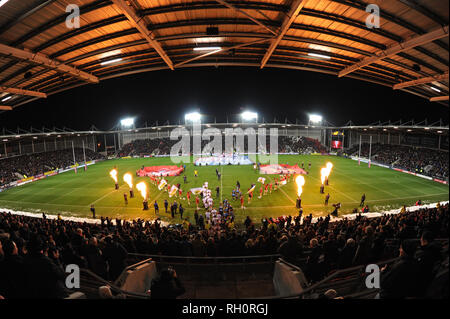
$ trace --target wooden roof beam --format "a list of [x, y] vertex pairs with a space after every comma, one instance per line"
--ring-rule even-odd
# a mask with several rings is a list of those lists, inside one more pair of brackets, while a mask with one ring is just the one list
[[128, 19], [130, 23], [134, 26], [147, 41], [156, 51], [161, 57], [171, 70], [175, 70], [174, 69], [173, 63], [162, 47], [159, 42], [155, 40], [154, 34], [147, 28], [146, 24], [142, 18], [138, 15], [136, 10], [131, 6], [127, 5], [127, 3], [123, 0], [111, 0], [122, 12]]
[[397, 54], [403, 51], [432, 42], [432, 41], [446, 37], [449, 35], [449, 25], [441, 27], [422, 35], [414, 37], [408, 40], [401, 43], [396, 44], [390, 47], [385, 50], [381, 50], [377, 52], [371, 57], [365, 58], [359, 62], [352, 65], [340, 71], [338, 76], [341, 77], [373, 63], [376, 63], [385, 58], [387, 58]]
[[250, 46], [254, 44], [257, 44], [265, 42], [270, 40], [270, 38], [266, 38], [268, 39], [262, 39], [236, 45], [229, 47], [213, 50], [211, 51], [189, 59], [179, 63], [175, 65], [175, 67], [179, 67], [183, 65], [203, 58], [220, 52], [226, 52], [235, 49], [243, 47]]
[[65, 64], [57, 60], [51, 59], [47, 56], [41, 53], [35, 53], [13, 47], [4, 44], [0, 44], [0, 53], [6, 56], [10, 56], [21, 60], [28, 61], [35, 64], [41, 65], [50, 69], [53, 69], [57, 71], [62, 73], [66, 73], [72, 76], [87, 82], [94, 83], [98, 83], [99, 81], [97, 77], [89, 73], [79, 70], [74, 67]]
[[266, 30], [275, 35], [278, 33], [269, 27], [264, 24], [254, 17], [243, 10], [240, 9], [231, 4], [226, 1], [222, 0], [215, 0], [219, 3], [229, 8], [244, 15], [249, 19], [254, 22], [258, 25], [262, 27]]
[[269, 47], [262, 60], [260, 67], [262, 69], [266, 65], [274, 51], [296, 18], [299, 14], [301, 10], [304, 6], [307, 0], [294, 0], [289, 11], [285, 17], [283, 21], [280, 29], [277, 36], [271, 43]]
[[436, 81], [448, 81], [449, 79], [449, 71], [444, 72], [446, 73], [434, 75], [433, 76], [425, 77], [414, 80], [409, 81], [400, 83], [393, 85], [393, 89], [396, 90], [413, 86], [430, 83]]
[[430, 98], [431, 103], [432, 102], [447, 101], [449, 100], [449, 96], [448, 95], [446, 96], [439, 96]]
[[6, 106], [0, 105], [0, 110], [7, 111], [14, 109], [10, 106]]
[[33, 91], [22, 89], [7, 87], [0, 86], [0, 92], [4, 92], [14, 94], [31, 96], [43, 98], [47, 98], [47, 94], [42, 92], [34, 91]]

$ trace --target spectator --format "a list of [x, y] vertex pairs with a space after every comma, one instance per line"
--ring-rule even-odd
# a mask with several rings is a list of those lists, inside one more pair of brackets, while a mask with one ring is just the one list
[[169, 269], [165, 269], [161, 271], [160, 277], [152, 283], [151, 290], [151, 299], [175, 299], [184, 293], [185, 289], [178, 278], [176, 273], [174, 269], [170, 268]]
[[418, 280], [419, 268], [417, 263], [414, 259], [414, 255], [416, 250], [416, 243], [412, 240], [405, 240], [401, 243], [399, 251], [400, 259], [389, 268], [385, 266], [382, 270], [380, 298], [385, 299], [402, 299], [410, 297], [416, 297], [418, 292], [419, 286]]

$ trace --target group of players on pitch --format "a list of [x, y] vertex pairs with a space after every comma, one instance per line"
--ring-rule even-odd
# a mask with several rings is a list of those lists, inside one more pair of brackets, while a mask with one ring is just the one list
[[[279, 176], [269, 183], [265, 183], [264, 177], [261, 182], [261, 186], [259, 190], [259, 199], [276, 191], [282, 186], [296, 179], [294, 174], [288, 172]], [[214, 208], [213, 205], [209, 205], [207, 210], [209, 214], [216, 218], [216, 212], [221, 216], [225, 215], [234, 217], [234, 212], [231, 204], [226, 198], [220, 204], [218, 213]], [[182, 220], [183, 218], [184, 208], [181, 202], [179, 205], [175, 199], [171, 205], [166, 199], [164, 202], [165, 213], [169, 213], [169, 205], [172, 218], [179, 214]], [[244, 195], [241, 190], [241, 184], [237, 180], [236, 186], [231, 193], [232, 202], [239, 200], [241, 209], [246, 209]], [[190, 207], [191, 205], [191, 199], [194, 195], [190, 190], [186, 192], [186, 198], [183, 197], [183, 190], [179, 182], [175, 187], [179, 190], [173, 196], [181, 201], [185, 199]], [[246, 194], [248, 197], [248, 204], [251, 204], [256, 189], [256, 185], [252, 183]], [[361, 212], [366, 214], [369, 210], [368, 205], [365, 205], [366, 196], [364, 193], [361, 198], [360, 207], [362, 207]], [[195, 202], [196, 212], [199, 208], [203, 195], [203, 191], [195, 195]], [[296, 203], [296, 207], [299, 211], [299, 216], [302, 216], [303, 212], [301, 196], [298, 196]], [[338, 211], [341, 207], [341, 203], [331, 204], [334, 208], [331, 214], [334, 218], [338, 216]], [[163, 177], [152, 177], [151, 181], [155, 186], [159, 185]], [[159, 215], [159, 205], [156, 199], [154, 203], [155, 214]], [[170, 194], [173, 185], [168, 184], [163, 190]], [[324, 200], [324, 205], [328, 206], [330, 195], [328, 192]], [[220, 187], [216, 186], [216, 198], [220, 198]], [[222, 175], [216, 168], [216, 177], [221, 181]], [[124, 201], [127, 206], [128, 203], [128, 194], [124, 192]], [[144, 210], [148, 210], [148, 203], [144, 200]], [[186, 174], [183, 176], [184, 184], [188, 183]], [[134, 198], [133, 190], [130, 190], [129, 198]], [[198, 178], [199, 174], [195, 169], [193, 177]], [[324, 194], [324, 184], [320, 188], [320, 193]], [[328, 179], [325, 180], [325, 185], [329, 185]], [[255, 165], [255, 171], [260, 165]], [[304, 169], [304, 162], [300, 166]], [[311, 162], [307, 166], [311, 169]], [[355, 207], [354, 213], [358, 211]]]

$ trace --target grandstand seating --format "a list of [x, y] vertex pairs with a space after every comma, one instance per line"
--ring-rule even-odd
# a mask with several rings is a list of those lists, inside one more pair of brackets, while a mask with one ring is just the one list
[[[224, 293], [237, 288], [236, 283], [243, 280], [256, 286], [263, 285], [275, 296], [275, 289], [270, 282], [273, 276], [274, 256], [257, 257], [278, 253], [288, 262], [293, 264], [304, 272], [309, 286], [322, 282], [338, 270], [341, 285], [336, 283], [337, 274], [332, 277], [334, 287], [343, 294], [349, 295], [357, 293], [367, 295], [350, 284], [349, 278], [357, 278], [354, 274], [342, 277], [347, 271], [341, 270], [390, 259], [398, 256], [398, 247], [404, 240], [411, 239], [418, 240], [426, 231], [430, 231], [437, 237], [448, 238], [448, 204], [435, 208], [379, 217], [370, 219], [360, 215], [354, 220], [330, 221], [329, 217], [313, 221], [307, 216], [302, 223], [296, 218], [292, 224], [278, 222], [274, 228], [264, 224], [259, 228], [252, 226], [244, 230], [230, 230], [222, 224], [207, 232], [192, 226], [187, 230], [171, 228], [154, 223], [140, 221], [96, 224], [79, 223], [59, 220], [51, 220], [0, 213], [0, 240], [5, 248], [14, 240], [18, 248], [19, 255], [26, 260], [38, 241], [43, 252], [58, 267], [75, 261], [87, 268], [94, 280], [94, 291], [102, 280], [112, 282], [117, 278], [117, 264], [123, 270], [126, 264], [153, 257], [159, 269], [168, 265], [175, 265], [188, 288], [185, 297], [199, 297], [213, 283]], [[431, 247], [448, 252], [448, 240], [434, 241]], [[11, 278], [7, 271], [0, 271], [2, 284]], [[441, 265], [443, 258], [434, 256], [433, 264]], [[0, 292], [8, 297], [8, 289], [2, 286]], [[10, 259], [11, 250], [6, 250], [4, 260]], [[196, 251], [204, 251], [201, 255], [193, 256], [194, 246]], [[230, 259], [216, 257], [238, 255]], [[417, 276], [427, 276], [431, 274], [421, 273]], [[87, 297], [95, 295], [92, 289]], [[0, 267], [6, 267], [4, 262], [0, 262]], [[122, 255], [125, 248], [129, 255]], [[234, 297], [243, 297], [242, 292]], [[323, 291], [318, 289], [315, 285], [314, 291]], [[61, 250], [60, 256], [54, 253]], [[210, 271], [199, 271], [206, 268]], [[211, 255], [209, 260], [204, 258]]]
[[[170, 154], [171, 147], [178, 141], [172, 141], [168, 138], [158, 138], [154, 139], [139, 139], [126, 144], [119, 150], [117, 154], [119, 157], [130, 156], [155, 155], [166, 155]], [[314, 153], [326, 153], [326, 148], [317, 140], [306, 137], [292, 137], [280, 136], [278, 140], [278, 152], [285, 153], [307, 154]], [[204, 153], [208, 153], [208, 149], [204, 150], [209, 142], [204, 140], [203, 139], [201, 147]], [[270, 151], [270, 136], [266, 136], [266, 150]], [[248, 149], [248, 140], [244, 139], [244, 149]]]
[[[0, 187], [25, 177], [35, 176], [51, 170], [66, 168], [74, 164], [74, 155], [72, 149], [68, 150], [62, 150], [39, 153], [10, 157], [4, 159], [0, 159]], [[86, 161], [104, 159], [105, 157], [101, 154], [85, 148]], [[84, 162], [84, 156], [83, 149], [74, 148], [75, 160], [78, 164]]]
[[[449, 156], [448, 152], [400, 145], [376, 144], [372, 144], [371, 155], [372, 160], [381, 164], [390, 165], [394, 167], [421, 174], [446, 180], [449, 176]], [[369, 155], [369, 144], [362, 144], [361, 151], [361, 156], [367, 158]], [[359, 150], [359, 144], [346, 151], [348, 155], [358, 156]]]

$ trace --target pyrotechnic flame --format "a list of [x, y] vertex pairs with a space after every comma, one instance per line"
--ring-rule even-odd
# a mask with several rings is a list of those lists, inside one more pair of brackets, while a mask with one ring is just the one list
[[136, 185], [136, 189], [140, 192], [141, 196], [145, 199], [143, 200], [147, 199], [147, 184], [146, 186], [145, 182], [141, 182], [137, 184]]
[[330, 162], [329, 161], [326, 165], [327, 171], [327, 175], [326, 175], [328, 178], [330, 174], [333, 167], [333, 164]]
[[326, 165], [326, 167], [323, 167], [320, 172], [321, 172], [321, 181], [322, 185], [323, 185], [325, 181], [329, 176], [333, 167], [333, 164], [330, 162], [329, 161]]
[[303, 176], [302, 175], [298, 175], [296, 179], [296, 183], [298, 187], [298, 196], [301, 196], [303, 190], [302, 187], [304, 186], [305, 182], [305, 180]]
[[116, 169], [112, 169], [114, 170], [111, 170], [109, 174], [110, 174], [111, 178], [117, 183], [118, 179], [117, 180], [117, 175], [118, 173]]
[[125, 175], [124, 173], [123, 179], [128, 185], [131, 189], [133, 187], [132, 176], [130, 173], [126, 173]]
[[327, 176], [328, 171], [326, 167], [322, 168], [321, 169], [321, 184], [323, 185], [325, 181], [325, 179]]

